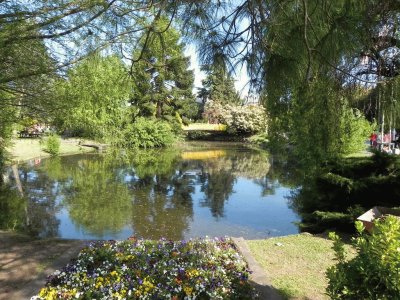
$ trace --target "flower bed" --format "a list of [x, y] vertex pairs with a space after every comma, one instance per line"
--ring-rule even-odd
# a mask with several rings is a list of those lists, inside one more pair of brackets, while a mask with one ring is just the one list
[[126, 241], [102, 241], [94, 242], [80, 252], [77, 258], [65, 267], [62, 271], [58, 271], [49, 276], [45, 287], [33, 299], [165, 299], [254, 299], [255, 295], [253, 290], [248, 281], [249, 272], [246, 263], [236, 250], [231, 240], [227, 239], [200, 239], [176, 242], [163, 240], [157, 241], [139, 240], [134, 239]]

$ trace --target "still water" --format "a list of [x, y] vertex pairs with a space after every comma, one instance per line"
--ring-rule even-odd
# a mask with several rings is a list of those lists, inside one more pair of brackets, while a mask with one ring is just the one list
[[250, 149], [238, 144], [204, 143], [192, 143], [183, 145], [179, 148], [160, 150], [145, 150], [120, 157], [113, 155], [86, 154], [36, 160], [9, 169], [7, 174], [9, 183], [13, 186], [14, 194], [22, 195], [15, 209], [13, 222], [35, 236], [71, 239], [125, 239], [131, 236], [153, 239], [164, 238], [176, 240], [202, 236], [232, 236], [252, 239], [293, 234], [298, 232], [298, 227], [294, 224], [301, 219], [290, 207], [288, 199], [294, 188], [283, 183], [275, 166], [273, 157], [264, 151]]

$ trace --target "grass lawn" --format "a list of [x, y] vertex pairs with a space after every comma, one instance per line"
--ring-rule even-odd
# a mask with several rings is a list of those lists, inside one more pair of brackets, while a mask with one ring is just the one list
[[[6, 150], [10, 151], [9, 152], [12, 160], [16, 162], [35, 158], [42, 157], [47, 157], [51, 155], [43, 150], [43, 145], [42, 147], [39, 142], [41, 140], [37, 138], [18, 138], [12, 140], [12, 146]], [[62, 139], [60, 147], [60, 155], [71, 154], [77, 153], [90, 152], [94, 150], [94, 148], [85, 147], [79, 146], [79, 139]]]
[[[328, 239], [304, 234], [260, 240], [251, 240], [247, 241], [252, 254], [256, 260], [265, 270], [272, 282], [273, 287], [277, 289], [286, 299], [330, 299], [324, 294], [327, 284], [327, 280], [325, 276], [326, 269], [334, 264], [334, 253], [332, 249], [332, 242]], [[346, 250], [351, 248], [347, 245]]]

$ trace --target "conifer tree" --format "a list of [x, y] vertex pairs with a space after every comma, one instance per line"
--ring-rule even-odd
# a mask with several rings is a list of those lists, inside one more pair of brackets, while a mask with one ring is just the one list
[[239, 95], [235, 88], [234, 83], [234, 79], [230, 75], [226, 69], [225, 64], [216, 64], [202, 68], [207, 72], [207, 76], [202, 82], [203, 86], [198, 93], [198, 97], [202, 99], [204, 105], [207, 100], [211, 100], [223, 104], [240, 104], [242, 100], [241, 100]]
[[146, 51], [137, 50], [133, 57], [140, 60], [132, 67], [133, 89], [134, 93], [131, 102], [132, 106], [138, 108], [138, 114], [142, 116], [153, 116], [169, 120], [174, 117], [177, 113], [181, 116], [190, 118], [196, 115], [197, 111], [197, 105], [192, 91], [194, 80], [194, 76], [193, 71], [188, 69], [190, 65], [189, 57], [184, 57], [184, 49], [185, 45], [180, 41], [181, 37], [178, 31], [170, 26], [166, 18], [161, 18], [156, 24], [157, 29], [142, 38], [142, 43], [147, 43]]

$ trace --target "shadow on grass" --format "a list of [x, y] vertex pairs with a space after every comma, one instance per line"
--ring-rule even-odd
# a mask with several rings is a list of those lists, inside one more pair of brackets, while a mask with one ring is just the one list
[[290, 297], [286, 297], [286, 295], [280, 290], [276, 289], [273, 287], [269, 285], [265, 285], [257, 283], [251, 280], [250, 279], [250, 284], [255, 288], [258, 295], [259, 296], [255, 299], [264, 300], [279, 300], [290, 299]]

